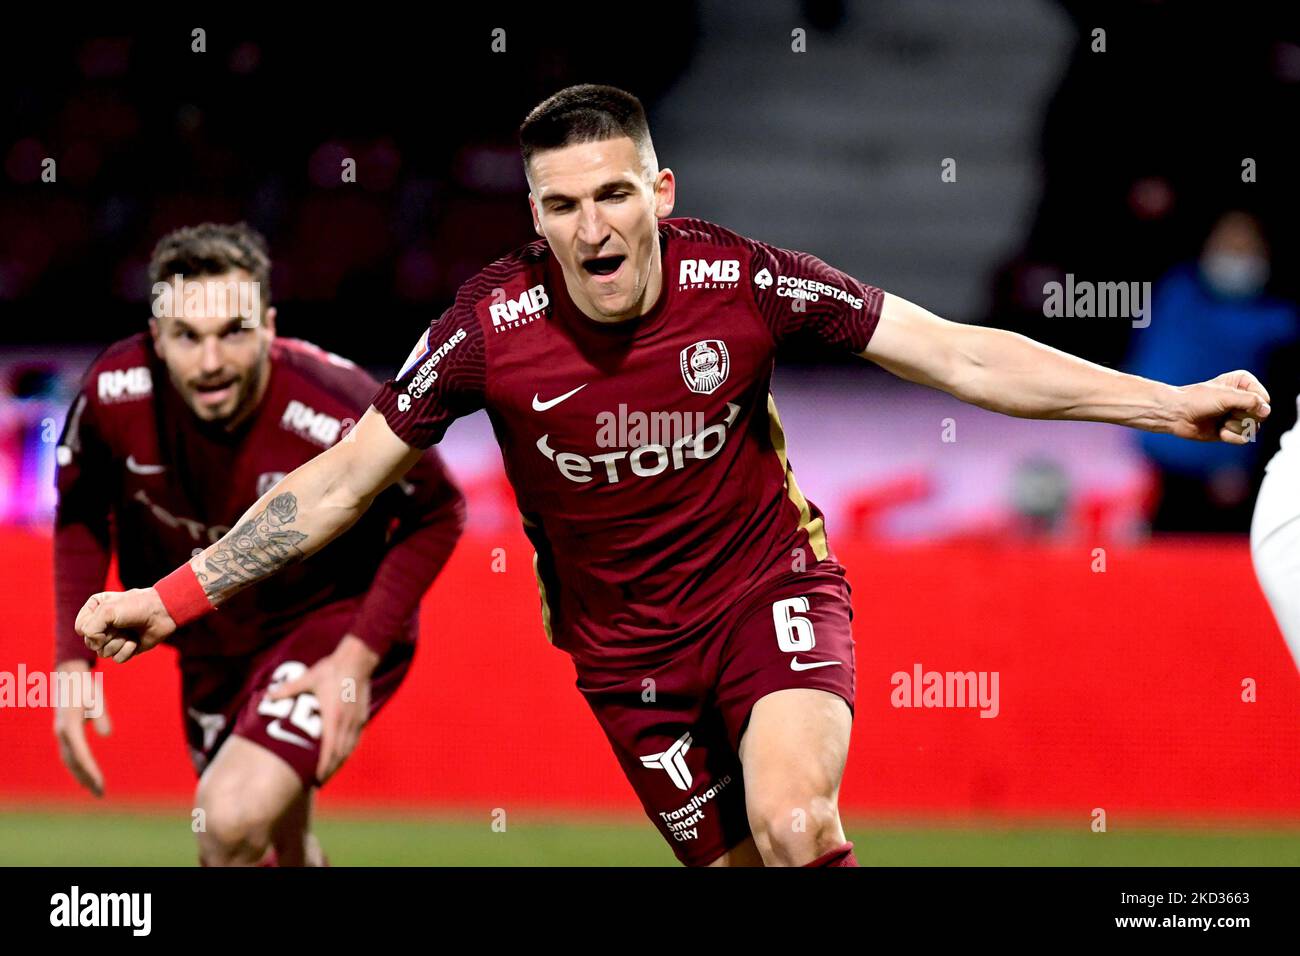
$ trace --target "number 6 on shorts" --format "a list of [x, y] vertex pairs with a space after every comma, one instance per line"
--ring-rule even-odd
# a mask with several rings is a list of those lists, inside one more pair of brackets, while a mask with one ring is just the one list
[[773, 604], [772, 611], [778, 646], [784, 652], [805, 652], [810, 650], [816, 645], [812, 621], [796, 612], [808, 612], [810, 603], [804, 595], [778, 601]]

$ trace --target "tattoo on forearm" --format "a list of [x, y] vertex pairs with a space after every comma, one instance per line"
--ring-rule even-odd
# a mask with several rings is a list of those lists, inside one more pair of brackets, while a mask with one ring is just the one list
[[283, 567], [305, 558], [306, 554], [298, 547], [309, 535], [290, 528], [297, 516], [298, 504], [294, 493], [282, 493], [275, 496], [266, 508], [228, 534], [204, 561], [205, 570], [197, 573], [197, 577], [209, 599], [214, 599], [274, 573]]

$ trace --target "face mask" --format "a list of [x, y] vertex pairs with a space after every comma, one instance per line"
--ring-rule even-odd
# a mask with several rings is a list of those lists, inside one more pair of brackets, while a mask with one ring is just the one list
[[1269, 262], [1261, 256], [1248, 254], [1219, 252], [1205, 254], [1200, 261], [1200, 269], [1205, 280], [1215, 292], [1227, 297], [1250, 297], [1262, 290], [1269, 276]]

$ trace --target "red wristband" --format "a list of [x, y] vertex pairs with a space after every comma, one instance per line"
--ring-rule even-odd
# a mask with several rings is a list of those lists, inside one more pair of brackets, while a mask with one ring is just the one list
[[178, 628], [195, 620], [216, 609], [208, 598], [190, 565], [186, 563], [158, 581], [154, 586], [166, 610]]

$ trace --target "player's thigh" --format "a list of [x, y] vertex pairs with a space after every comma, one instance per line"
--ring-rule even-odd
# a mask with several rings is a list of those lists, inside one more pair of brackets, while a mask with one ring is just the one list
[[288, 814], [301, 805], [308, 792], [299, 773], [281, 757], [258, 744], [241, 736], [231, 735], [221, 746], [202, 774], [198, 785], [196, 801], [198, 809], [202, 810], [204, 829], [210, 828], [220, 838], [239, 838], [252, 837], [269, 840]]
[[[337, 610], [329, 609], [315, 612], [288, 635], [264, 651], [250, 672], [243, 696], [244, 704], [235, 719], [232, 736], [245, 738], [279, 757], [296, 771], [304, 789], [320, 785], [316, 773], [320, 756], [322, 725], [319, 702], [313, 693], [304, 692], [292, 697], [272, 701], [266, 698], [266, 692], [275, 685], [296, 679], [318, 661], [333, 652], [354, 618], [346, 605]], [[393, 696], [408, 672], [413, 656], [413, 648], [407, 644], [395, 644], [380, 662], [371, 678], [369, 716], [373, 717]]]
[[[762, 702], [762, 712], [792, 717], [800, 728], [810, 721], [850, 726], [855, 692], [855, 654], [849, 586], [840, 573], [817, 566], [807, 572], [781, 578], [765, 586], [759, 594], [749, 601], [719, 648], [715, 689], [718, 706], [736, 750], [744, 757], [744, 740]], [[825, 692], [821, 695], [774, 696], [792, 690]], [[759, 736], [767, 736], [772, 720], [766, 718]], [[826, 698], [839, 698], [839, 708]], [[773, 747], [785, 738], [777, 737]]]
[[743, 765], [751, 822], [800, 808], [823, 819], [836, 799], [849, 744], [855, 688], [855, 669], [850, 590], [841, 573], [828, 566], [817, 566], [805, 573], [787, 576], [770, 584], [746, 608], [729, 635], [722, 653], [717, 689], [719, 703]]
[[782, 809], [807, 808], [808, 800], [836, 801], [846, 761], [851, 732], [852, 716], [842, 696], [824, 690], [805, 688], [793, 688], [774, 692], [762, 698], [754, 705], [748, 726], [741, 740], [740, 755], [750, 801], [778, 805]]

